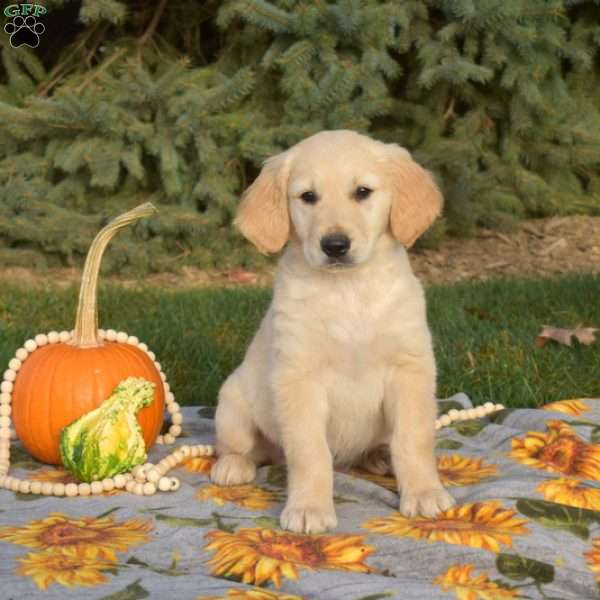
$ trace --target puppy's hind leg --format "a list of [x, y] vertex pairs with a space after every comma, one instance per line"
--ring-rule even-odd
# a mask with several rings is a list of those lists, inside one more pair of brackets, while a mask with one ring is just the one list
[[358, 465], [361, 468], [373, 474], [383, 476], [392, 474], [391, 456], [389, 444], [382, 444], [368, 451], [362, 458]]
[[256, 473], [256, 463], [264, 458], [260, 449], [261, 441], [247, 405], [236, 382], [234, 373], [225, 382], [220, 390], [217, 410], [215, 416], [217, 461], [212, 467], [210, 476], [212, 481], [219, 485], [227, 486], [245, 484], [254, 480]]

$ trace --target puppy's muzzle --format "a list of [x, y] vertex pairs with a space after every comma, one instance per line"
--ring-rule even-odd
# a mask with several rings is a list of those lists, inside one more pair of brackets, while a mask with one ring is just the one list
[[321, 248], [325, 255], [331, 258], [340, 258], [346, 255], [351, 245], [351, 240], [347, 235], [339, 233], [331, 234], [322, 237], [320, 242]]

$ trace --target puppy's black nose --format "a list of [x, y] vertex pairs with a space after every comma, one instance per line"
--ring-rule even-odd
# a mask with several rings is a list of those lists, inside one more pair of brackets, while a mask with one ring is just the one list
[[351, 242], [348, 236], [344, 234], [337, 233], [324, 236], [321, 240], [321, 249], [327, 256], [337, 258], [345, 255], [350, 248]]

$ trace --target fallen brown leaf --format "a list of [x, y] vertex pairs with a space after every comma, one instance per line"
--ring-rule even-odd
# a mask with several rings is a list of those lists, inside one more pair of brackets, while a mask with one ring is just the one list
[[547, 342], [551, 340], [563, 345], [571, 346], [573, 335], [582, 345], [591, 345], [596, 339], [594, 333], [599, 329], [578, 326], [574, 329], [558, 328], [550, 326], [544, 326], [536, 338], [535, 342], [538, 347], [544, 347]]

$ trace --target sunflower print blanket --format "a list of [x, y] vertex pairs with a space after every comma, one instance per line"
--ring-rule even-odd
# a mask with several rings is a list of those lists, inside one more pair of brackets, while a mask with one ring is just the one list
[[[437, 433], [437, 455], [439, 474], [458, 504], [435, 518], [407, 518], [398, 512], [394, 478], [353, 470], [335, 473], [335, 500], [339, 523], [337, 529], [322, 535], [300, 535], [280, 530], [278, 516], [285, 500], [286, 470], [280, 465], [262, 467], [254, 484], [225, 488], [211, 485], [208, 476], [214, 458], [191, 458], [178, 469], [182, 485], [176, 493], [139, 497], [115, 490], [98, 497], [56, 498], [0, 491], [0, 598], [33, 598], [131, 600], [146, 598], [256, 600], [377, 600], [387, 598], [407, 600], [503, 600], [507, 599], [578, 600], [600, 598], [600, 398], [556, 401], [539, 409], [506, 409], [488, 418], [458, 422]], [[209, 408], [186, 407], [182, 443], [212, 443], [215, 434]], [[38, 464], [16, 445], [10, 456], [15, 474], [43, 481], [71, 481], [62, 469]], [[467, 396], [460, 394], [440, 402], [440, 412], [472, 406]], [[149, 457], [155, 462], [168, 451], [156, 446]]]

